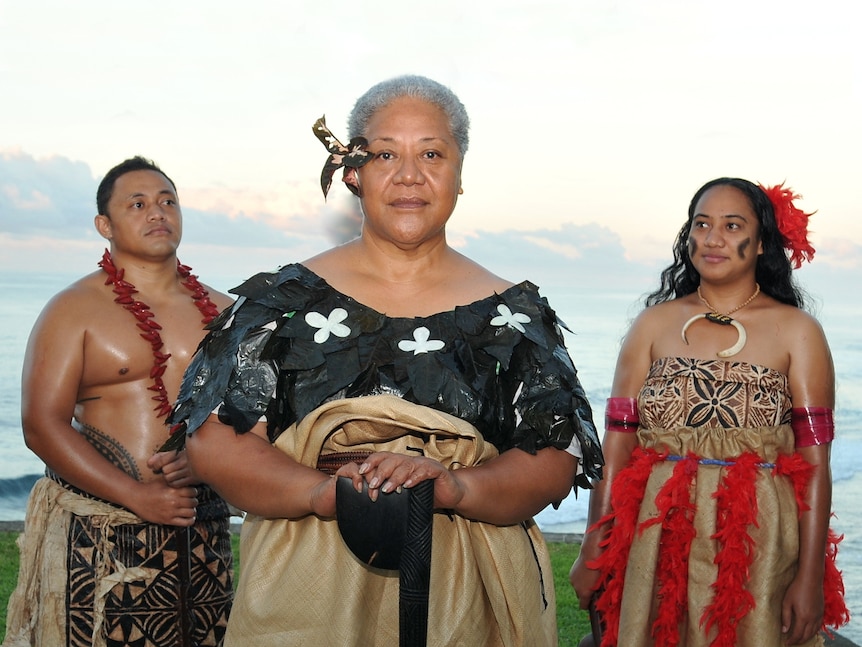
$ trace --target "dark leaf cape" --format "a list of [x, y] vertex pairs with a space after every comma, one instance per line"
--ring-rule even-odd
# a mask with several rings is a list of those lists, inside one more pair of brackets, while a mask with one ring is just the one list
[[183, 425], [190, 434], [216, 409], [221, 420], [243, 434], [265, 416], [270, 440], [330, 399], [389, 393], [470, 421], [500, 452], [516, 447], [531, 453], [550, 446], [565, 450], [576, 436], [583, 452], [583, 471], [576, 484], [589, 488], [589, 479], [601, 478], [602, 455], [589, 404], [563, 340], [561, 323], [536, 286], [527, 281], [471, 304], [426, 317], [390, 318], [339, 292], [302, 265], [292, 264], [273, 272], [260, 273], [231, 291], [240, 298], [213, 322], [187, 370], [169, 423]]

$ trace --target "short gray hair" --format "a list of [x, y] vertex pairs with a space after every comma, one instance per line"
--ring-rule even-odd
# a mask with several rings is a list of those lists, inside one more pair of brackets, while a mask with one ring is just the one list
[[406, 96], [422, 99], [440, 108], [448, 119], [450, 130], [456, 141], [462, 160], [467, 150], [469, 142], [469, 119], [465, 107], [451, 89], [427, 77], [415, 75], [403, 75], [376, 84], [362, 95], [356, 102], [350, 114], [348, 121], [349, 137], [365, 136], [369, 121], [376, 111], [384, 107], [394, 100]]

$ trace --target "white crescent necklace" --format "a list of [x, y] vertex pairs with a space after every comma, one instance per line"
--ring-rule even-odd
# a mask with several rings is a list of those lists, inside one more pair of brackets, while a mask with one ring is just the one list
[[741, 351], [745, 345], [747, 340], [746, 332], [742, 324], [729, 316], [731, 314], [743, 308], [752, 302], [760, 294], [760, 286], [756, 283], [756, 287], [754, 293], [745, 301], [728, 312], [723, 314], [718, 312], [703, 296], [699, 285], [697, 289], [697, 293], [700, 300], [706, 307], [710, 309], [710, 312], [702, 313], [696, 315], [691, 318], [684, 324], [681, 332], [684, 343], [688, 344], [686, 332], [690, 325], [700, 319], [705, 319], [710, 322], [722, 325], [731, 325], [737, 330], [738, 334], [737, 342], [732, 346], [717, 353], [717, 357], [726, 358], [735, 355]]

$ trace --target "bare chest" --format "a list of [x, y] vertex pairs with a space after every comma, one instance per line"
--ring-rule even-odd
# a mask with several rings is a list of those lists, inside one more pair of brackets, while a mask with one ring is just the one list
[[202, 316], [189, 298], [188, 302], [178, 301], [150, 311], [154, 314], [143, 322], [115, 303], [90, 319], [85, 330], [84, 341], [82, 386], [108, 385], [150, 380], [160, 376], [166, 381], [178, 383], [191, 357], [204, 334]]

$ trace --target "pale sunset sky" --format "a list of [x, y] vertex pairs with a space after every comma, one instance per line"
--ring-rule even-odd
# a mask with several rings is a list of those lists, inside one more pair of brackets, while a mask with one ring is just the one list
[[95, 185], [108, 168], [135, 153], [154, 159], [177, 184], [187, 223], [180, 257], [202, 276], [224, 276], [223, 289], [259, 270], [303, 259], [331, 245], [339, 213], [351, 210], [352, 196], [336, 181], [326, 204], [317, 183], [326, 152], [310, 131], [313, 121], [324, 113], [334, 133], [346, 142], [346, 117], [356, 98], [375, 82], [403, 73], [423, 74], [450, 86], [466, 104], [473, 125], [463, 173], [464, 192], [449, 226], [450, 242], [515, 282], [536, 274], [608, 283], [657, 279], [654, 269], [665, 265], [693, 192], [717, 175], [736, 175], [767, 184], [785, 182], [805, 197], [799, 206], [817, 212], [810, 222], [817, 255], [810, 276], [823, 275], [825, 284], [857, 286], [862, 277], [862, 225], [856, 192], [862, 161], [862, 55], [857, 29], [843, 1], [558, 0], [409, 3], [399, 0], [348, 2], [338, 0], [225, 2], [193, 0], [131, 3], [102, 0], [0, 0], [0, 271], [37, 269], [81, 274], [93, 270], [104, 245], [93, 230]]

